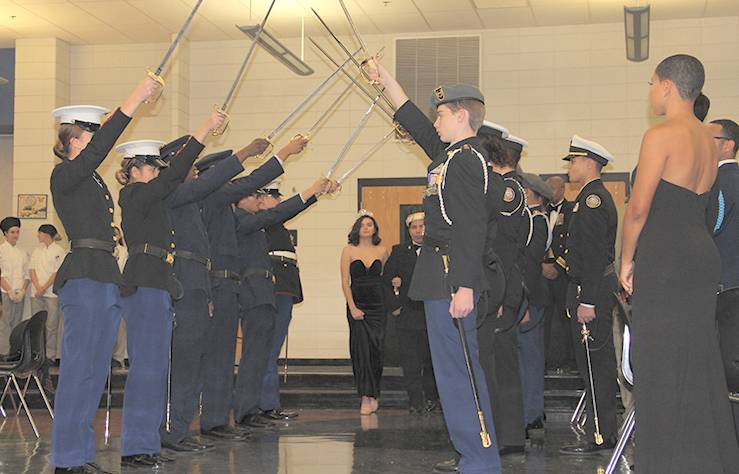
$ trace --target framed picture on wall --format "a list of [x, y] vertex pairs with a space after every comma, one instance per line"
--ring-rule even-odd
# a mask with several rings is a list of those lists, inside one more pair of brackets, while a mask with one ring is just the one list
[[17, 214], [20, 219], [47, 219], [48, 195], [46, 194], [19, 194], [17, 204]]

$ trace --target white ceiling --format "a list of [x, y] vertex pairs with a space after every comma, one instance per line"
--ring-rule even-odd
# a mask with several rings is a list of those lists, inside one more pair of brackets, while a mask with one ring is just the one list
[[[614, 22], [623, 21], [623, 4], [645, 4], [648, 0], [344, 0], [360, 32], [366, 34], [467, 30]], [[58, 37], [74, 44], [165, 42], [178, 30], [194, 4], [196, 0], [0, 0], [0, 47], [12, 47], [16, 38]], [[186, 36], [195, 41], [233, 39], [241, 39], [244, 35], [233, 26], [258, 23], [266, 11], [270, 0], [205, 0]], [[308, 8], [313, 6], [337, 33], [346, 34], [350, 31], [337, 0], [277, 0], [267, 27], [278, 37], [300, 36], [303, 20], [307, 34], [324, 33]], [[653, 20], [739, 15], [739, 0], [649, 0]]]

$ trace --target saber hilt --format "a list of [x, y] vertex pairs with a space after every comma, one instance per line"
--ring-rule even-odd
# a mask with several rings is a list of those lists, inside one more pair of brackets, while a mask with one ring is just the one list
[[604, 441], [601, 432], [600, 433], [599, 421], [593, 375], [589, 346], [590, 332], [585, 323], [582, 323], [581, 333], [582, 337], [582, 341], [585, 347], [589, 381], [593, 406], [594, 420], [595, 431], [594, 432], [594, 440], [597, 445], [602, 445]]
[[491, 447], [492, 443], [489, 433], [487, 430], [486, 425], [484, 418], [484, 413], [480, 410], [478, 410], [478, 417], [481, 429], [480, 435], [481, 439], [482, 446], [486, 448]]

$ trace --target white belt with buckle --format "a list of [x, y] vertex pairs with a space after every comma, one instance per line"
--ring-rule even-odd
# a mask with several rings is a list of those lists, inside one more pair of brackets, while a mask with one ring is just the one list
[[280, 257], [291, 259], [297, 261], [297, 257], [296, 253], [291, 251], [287, 251], [277, 250], [278, 251], [273, 251], [269, 252], [270, 257], [271, 256]]

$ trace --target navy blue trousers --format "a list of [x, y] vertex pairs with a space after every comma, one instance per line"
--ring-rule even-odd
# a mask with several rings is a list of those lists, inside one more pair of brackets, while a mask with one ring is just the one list
[[172, 304], [170, 295], [166, 290], [151, 288], [139, 287], [133, 295], [123, 298], [124, 314], [127, 331], [127, 345], [130, 365], [125, 386], [122, 421], [121, 444], [121, 456], [158, 453], [161, 451], [160, 428], [164, 418], [169, 352], [172, 334], [173, 316]]
[[263, 383], [259, 406], [260, 410], [267, 411], [281, 408], [279, 386], [278, 365], [278, 361], [281, 348], [286, 338], [290, 322], [292, 318], [293, 298], [291, 295], [281, 294], [277, 294], [276, 298], [277, 312], [276, 316], [274, 337]]
[[523, 396], [524, 422], [526, 426], [544, 415], [544, 387], [545, 365], [545, 344], [544, 340], [545, 330], [544, 316], [546, 307], [529, 304], [529, 323], [519, 325], [518, 344], [518, 351], [522, 390]]
[[238, 373], [235, 381], [233, 403], [235, 420], [238, 422], [248, 415], [253, 415], [258, 413], [264, 378], [273, 343], [276, 314], [276, 309], [271, 305], [266, 304], [243, 310], [241, 322], [242, 326], [242, 350]]
[[200, 417], [200, 424], [201, 430], [209, 430], [215, 427], [229, 425], [229, 415], [231, 407], [234, 383], [234, 368], [237, 332], [239, 317], [239, 307], [235, 285], [231, 282], [225, 281], [219, 285], [212, 288], [212, 293], [214, 308], [214, 314], [206, 338], [206, 350], [203, 356], [203, 373], [204, 379], [202, 393], [202, 413]]
[[461, 319], [466, 332], [469, 351], [477, 386], [478, 393], [487, 428], [493, 445], [485, 449], [481, 443], [479, 422], [463, 354], [459, 333], [449, 312], [450, 300], [424, 300], [428, 336], [432, 358], [434, 373], [445, 420], [453, 445], [460, 455], [459, 470], [465, 474], [480, 474], [501, 473], [501, 467], [486, 380], [479, 359], [477, 328], [477, 307], [465, 318]]
[[95, 432], [92, 425], [105, 385], [113, 349], [121, 318], [121, 304], [118, 285], [98, 282], [91, 279], [82, 278], [69, 280], [58, 292], [60, 307], [65, 314], [61, 364], [54, 404], [55, 414], [52, 431], [52, 464], [57, 467], [79, 466], [95, 461]]
[[170, 432], [166, 431], [166, 423], [161, 424], [160, 433], [162, 442], [173, 443], [178, 443], [187, 437], [190, 425], [197, 410], [199, 397], [203, 384], [203, 375], [202, 370], [207, 334], [211, 321], [208, 309], [208, 296], [206, 292], [198, 289], [185, 291], [183, 298], [174, 303], [175, 317], [175, 325], [172, 336], [171, 394], [170, 425]]

